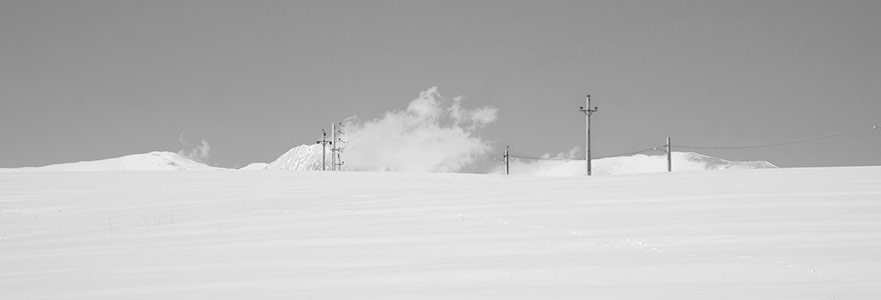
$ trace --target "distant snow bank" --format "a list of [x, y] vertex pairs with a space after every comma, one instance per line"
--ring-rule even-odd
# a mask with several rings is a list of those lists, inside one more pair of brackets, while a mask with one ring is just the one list
[[[610, 175], [663, 172], [667, 172], [667, 156], [652, 156], [640, 154], [639, 155], [596, 159], [592, 160], [592, 175]], [[776, 168], [778, 167], [766, 161], [732, 161], [691, 152], [674, 152], [672, 158], [673, 172], [737, 169], [755, 169]], [[524, 175], [558, 177], [572, 177], [586, 175], [585, 160], [544, 160], [532, 161], [515, 159], [510, 162], [512, 175]], [[503, 166], [496, 169], [493, 173], [499, 174], [504, 172]]]
[[[228, 170], [197, 162], [173, 152], [158, 151], [101, 160], [58, 164], [39, 167], [0, 169], [2, 171], [63, 172], [115, 171], [179, 171], [202, 170]], [[603, 158], [593, 160], [592, 170], [594, 175], [608, 175], [665, 172], [667, 164], [665, 156], [636, 155], [634, 156]], [[322, 158], [322, 145], [301, 145], [291, 149], [272, 162], [268, 163], [253, 163], [237, 170], [252, 170], [310, 171], [321, 170]], [[674, 172], [687, 171], [778, 168], [767, 161], [732, 161], [690, 152], [673, 152], [673, 168]], [[557, 177], [569, 177], [584, 176], [586, 167], [584, 160], [546, 160], [534, 161], [515, 159], [511, 161], [511, 175], [523, 175]], [[503, 174], [505, 167], [501, 166], [489, 172], [495, 174]], [[326, 149], [326, 164], [330, 165], [330, 150]]]
[[83, 172], [106, 171], [173, 171], [196, 170], [222, 170], [222, 168], [213, 167], [197, 162], [173, 152], [159, 151], [149, 153], [129, 155], [120, 157], [94, 161], [85, 161], [70, 163], [57, 164], [40, 167], [33, 167], [6, 169], [0, 169], [4, 171], [24, 171], [47, 172]]

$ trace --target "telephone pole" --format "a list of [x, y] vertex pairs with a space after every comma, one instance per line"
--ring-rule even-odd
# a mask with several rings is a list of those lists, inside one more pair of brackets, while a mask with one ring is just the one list
[[[344, 133], [342, 129], [335, 129], [334, 133], [336, 137], [333, 139], [334, 145], [332, 149], [334, 158], [334, 167], [337, 171], [341, 171], [341, 168], [344, 163], [341, 158], [341, 153], [343, 152], [343, 148], [339, 146], [346, 142], [341, 138], [335, 134], [344, 135]], [[340, 128], [344, 125], [340, 122], [339, 124]]]
[[[336, 156], [337, 146], [336, 144], [332, 144], [331, 151], [332, 155], [331, 156], [331, 170], [334, 171], [336, 170]], [[334, 142], [336, 141], [336, 130], [335, 126], [336, 124], [334, 121], [331, 125], [331, 141]]]
[[580, 111], [584, 113], [586, 117], [586, 137], [585, 141], [586, 145], [586, 160], [587, 176], [591, 176], [591, 161], [590, 132], [590, 117], [593, 113], [598, 111], [598, 107], [591, 108], [590, 103], [590, 95], [587, 95], [586, 100], [586, 106], [580, 107]]
[[667, 166], [668, 172], [672, 172], [672, 151], [671, 138], [667, 137], [666, 147], [667, 157]]
[[509, 159], [509, 146], [506, 146], [505, 152], [504, 155], [505, 170], [505, 174], [508, 175], [510, 174]]
[[322, 146], [322, 171], [326, 171], [326, 146], [329, 144], [333, 145], [333, 141], [327, 141], [327, 135], [326, 131], [322, 128], [322, 140], [316, 142], [317, 144], [321, 144]]

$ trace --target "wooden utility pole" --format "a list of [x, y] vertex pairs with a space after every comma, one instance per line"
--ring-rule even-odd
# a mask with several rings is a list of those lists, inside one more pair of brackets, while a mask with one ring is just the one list
[[598, 107], [591, 108], [590, 103], [590, 95], [587, 95], [586, 100], [586, 106], [580, 107], [580, 111], [584, 113], [586, 117], [586, 136], [585, 140], [586, 146], [586, 162], [587, 176], [591, 176], [591, 161], [590, 132], [590, 117], [593, 113], [598, 111]]
[[[341, 154], [343, 151], [343, 149], [340, 145], [346, 142], [340, 137], [346, 133], [341, 129], [335, 129], [335, 135], [338, 135], [333, 139], [334, 147], [333, 145], [335, 163], [334, 161], [334, 167], [336, 171], [341, 171], [344, 163], [341, 158]], [[343, 123], [338, 122], [339, 128], [343, 128]]]
[[506, 146], [506, 147], [504, 155], [505, 169], [505, 174], [508, 175], [510, 174], [509, 159], [509, 146]]
[[672, 172], [672, 153], [671, 138], [667, 137], [666, 147], [667, 157], [667, 166], [668, 172]]
[[317, 144], [321, 144], [322, 146], [322, 171], [326, 171], [326, 146], [329, 144], [333, 145], [333, 141], [327, 141], [327, 135], [326, 131], [322, 128], [322, 140], [316, 142]]
[[[336, 170], [336, 154], [337, 148], [336, 144], [333, 144], [331, 148], [331, 170], [334, 171]], [[334, 142], [336, 141], [336, 127], [335, 129], [336, 122], [331, 123], [331, 141]]]

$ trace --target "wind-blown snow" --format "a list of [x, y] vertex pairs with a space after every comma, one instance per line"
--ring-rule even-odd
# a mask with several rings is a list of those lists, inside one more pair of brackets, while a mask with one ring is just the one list
[[215, 170], [220, 169], [196, 162], [177, 153], [160, 151], [150, 153], [129, 155], [121, 157], [92, 161], [87, 161], [57, 164], [39, 167], [33, 167], [9, 169], [0, 169], [0, 171], [28, 171], [51, 172], [77, 172], [100, 171], [173, 171], [196, 170]]
[[418, 98], [411, 101], [405, 110], [395, 110], [388, 112], [379, 118], [362, 122], [354, 117], [344, 123], [344, 158], [346, 170], [365, 171], [440, 172], [458, 172], [469, 169], [474, 163], [488, 154], [492, 148], [489, 142], [479, 136], [479, 130], [497, 120], [497, 109], [490, 107], [483, 107], [471, 109], [463, 107], [464, 96], [450, 99], [441, 96], [436, 86], [422, 92]]
[[487, 175], [348, 172], [198, 172], [0, 173], [0, 299], [677, 299], [845, 299], [850, 300], [877, 299], [881, 289], [881, 167], [739, 170], [723, 172], [690, 172], [568, 178]]
[[[639, 154], [632, 156], [612, 157], [592, 160], [592, 175], [613, 175], [645, 173], [667, 172], [667, 156], [652, 156]], [[732, 161], [691, 152], [673, 152], [673, 172], [739, 169], [751, 169], [778, 168], [767, 161]], [[510, 165], [511, 175], [527, 175], [557, 177], [567, 177], [584, 176], [586, 172], [585, 160], [525, 160], [512, 158]], [[492, 173], [504, 174], [504, 166], [500, 166]]]
[[[340, 127], [341, 134], [336, 142], [338, 147], [343, 149], [344, 170], [355, 171], [439, 172], [458, 172], [469, 169], [473, 164], [487, 155], [491, 149], [490, 143], [479, 136], [479, 130], [492, 123], [497, 119], [497, 110], [491, 107], [467, 108], [463, 107], [464, 97], [446, 98], [441, 96], [437, 87], [430, 87], [409, 103], [405, 109], [389, 111], [379, 118], [363, 121], [353, 116], [346, 120]], [[296, 146], [268, 165], [268, 169], [302, 171], [321, 170], [322, 162], [322, 146], [317, 144]], [[329, 146], [325, 150], [326, 168], [330, 168], [331, 152]]]

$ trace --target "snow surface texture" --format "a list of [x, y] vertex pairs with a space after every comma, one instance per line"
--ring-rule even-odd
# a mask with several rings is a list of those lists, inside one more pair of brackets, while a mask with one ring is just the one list
[[7, 169], [0, 168], [0, 171], [30, 171], [53, 172], [78, 172], [101, 171], [171, 171], [194, 170], [216, 170], [220, 169], [196, 162], [177, 153], [169, 152], [158, 151], [150, 153], [129, 155], [121, 157], [94, 161], [88, 161], [50, 165], [41, 167], [34, 167]]
[[348, 172], [190, 172], [0, 173], [0, 299], [679, 299], [844, 299], [848, 300], [877, 299], [881, 286], [881, 167], [737, 170], [722, 172], [690, 172], [568, 178], [487, 175]]
[[[652, 156], [639, 154], [633, 156], [604, 158], [592, 160], [592, 175], [613, 175], [643, 173], [667, 172], [667, 156]], [[778, 168], [767, 161], [731, 161], [691, 152], [673, 152], [673, 172], [688, 171], [742, 169]], [[510, 164], [511, 175], [527, 175], [557, 177], [565, 177], [584, 176], [586, 172], [585, 160], [524, 160], [513, 158]], [[492, 173], [504, 174], [504, 166], [500, 166]]]

